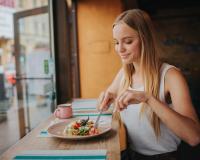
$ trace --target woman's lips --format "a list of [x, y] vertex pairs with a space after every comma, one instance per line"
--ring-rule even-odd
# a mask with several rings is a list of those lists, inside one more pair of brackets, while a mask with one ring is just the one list
[[125, 59], [131, 54], [123, 54], [125, 55], [120, 55], [121, 58]]

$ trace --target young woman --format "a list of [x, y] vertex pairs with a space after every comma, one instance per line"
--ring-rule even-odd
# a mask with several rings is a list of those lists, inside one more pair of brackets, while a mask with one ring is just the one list
[[194, 146], [200, 143], [200, 126], [199, 121], [192, 104], [191, 99], [186, 81], [178, 68], [176, 67], [160, 61], [158, 56], [159, 48], [152, 22], [148, 14], [141, 10], [137, 9], [133, 9], [124, 12], [117, 17], [113, 27], [113, 36], [115, 44], [115, 49], [122, 61], [122, 67], [111, 84], [106, 91], [101, 94], [99, 99], [100, 103], [100, 109], [106, 110], [112, 102], [115, 102], [115, 109], [119, 112], [127, 131], [129, 148], [128, 146], [130, 159], [138, 160], [139, 159], [145, 160], [146, 159], [176, 159], [176, 151], [181, 139], [192, 146]]

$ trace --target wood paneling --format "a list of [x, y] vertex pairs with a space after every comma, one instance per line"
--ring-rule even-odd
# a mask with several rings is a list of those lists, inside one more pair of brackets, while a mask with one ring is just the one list
[[92, 98], [97, 97], [102, 90], [106, 89], [113, 79], [115, 75], [119, 69], [121, 65], [120, 59], [116, 54], [114, 50], [112, 35], [112, 26], [113, 22], [116, 17], [122, 10], [122, 5], [120, 0], [109, 1], [105, 0], [83, 0], [78, 2], [77, 10], [78, 24], [78, 39], [80, 70], [80, 74], [81, 96], [83, 98]]

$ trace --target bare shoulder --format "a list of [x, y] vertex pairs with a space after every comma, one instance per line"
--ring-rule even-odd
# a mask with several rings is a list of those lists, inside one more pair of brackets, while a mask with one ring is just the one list
[[110, 89], [110, 92], [114, 93], [118, 93], [117, 92], [119, 88], [120, 83], [123, 77], [123, 73], [124, 75], [122, 67], [118, 72], [111, 84], [108, 88], [109, 91]]
[[118, 72], [115, 78], [117, 81], [120, 81], [124, 75], [124, 72], [122, 67]]
[[170, 85], [172, 87], [175, 87], [175, 85], [187, 85], [186, 79], [185, 78], [182, 73], [178, 68], [173, 67], [169, 69], [166, 74], [165, 78], [165, 82], [168, 89], [169, 89]]
[[119, 72], [117, 73], [122, 76], [124, 73], [123, 68], [120, 68]]

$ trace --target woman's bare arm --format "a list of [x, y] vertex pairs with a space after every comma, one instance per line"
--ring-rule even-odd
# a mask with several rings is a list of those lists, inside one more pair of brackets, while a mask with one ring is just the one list
[[156, 99], [152, 96], [147, 100], [147, 103], [151, 106], [153, 110], [160, 118], [175, 134], [188, 143], [193, 146], [199, 144], [200, 142], [200, 126], [198, 118], [196, 114], [193, 106], [191, 100], [188, 87], [186, 82], [183, 76], [177, 69], [173, 68], [167, 72], [165, 79], [165, 88], [170, 94], [172, 102], [173, 108], [173, 109], [170, 108]]

